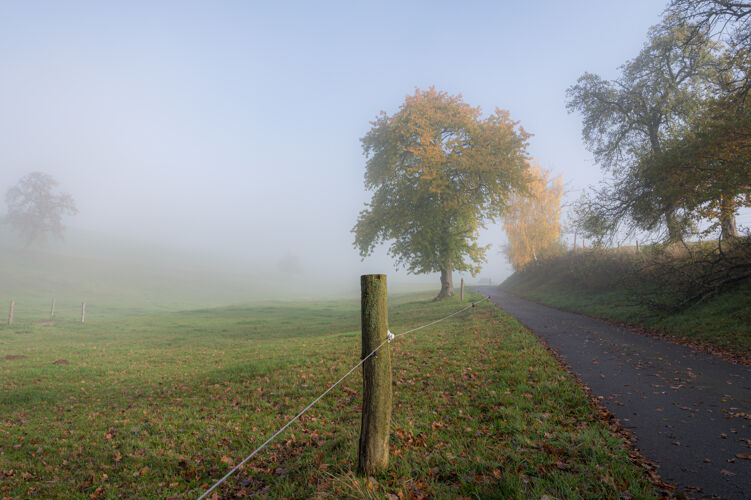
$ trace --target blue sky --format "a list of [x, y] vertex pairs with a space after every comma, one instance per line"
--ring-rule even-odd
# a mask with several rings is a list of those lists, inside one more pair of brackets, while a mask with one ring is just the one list
[[[360, 272], [395, 272], [383, 250], [363, 264], [352, 247], [350, 230], [368, 195], [363, 188], [364, 161], [359, 141], [381, 109], [392, 113], [415, 87], [436, 86], [490, 112], [496, 107], [507, 109], [533, 135], [529, 151], [545, 167], [561, 175], [572, 196], [602, 176], [581, 142], [579, 117], [565, 112], [565, 90], [586, 70], [615, 78], [618, 66], [639, 52], [649, 26], [658, 23], [665, 3], [657, 0], [554, 2], [239, 2], [50, 2], [18, 0], [0, 3], [0, 191], [4, 191], [26, 173], [37, 169], [53, 174], [78, 202], [80, 214], [68, 222], [73, 226], [246, 260], [249, 265], [269, 266], [281, 255], [294, 252], [308, 269], [357, 277]], [[500, 280], [510, 269], [498, 249], [505, 239], [499, 226], [492, 226], [482, 240], [495, 245], [482, 276]]]

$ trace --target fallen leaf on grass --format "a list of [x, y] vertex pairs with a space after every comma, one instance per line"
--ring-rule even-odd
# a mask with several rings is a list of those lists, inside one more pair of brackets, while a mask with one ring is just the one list
[[147, 466], [144, 467], [138, 470], [132, 474], [133, 477], [142, 476], [146, 474], [149, 470], [149, 467]]

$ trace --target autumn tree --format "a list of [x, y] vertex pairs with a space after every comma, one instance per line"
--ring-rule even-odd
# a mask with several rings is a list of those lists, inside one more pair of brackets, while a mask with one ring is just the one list
[[78, 213], [72, 196], [67, 193], [56, 193], [55, 189], [58, 183], [54, 178], [47, 174], [39, 172], [33, 172], [23, 177], [15, 186], [10, 188], [6, 194], [7, 211], [6, 220], [12, 228], [21, 234], [26, 241], [27, 246], [35, 242], [45, 244], [49, 235], [59, 239], [63, 237], [64, 227], [61, 220], [64, 215], [72, 215]]
[[703, 33], [698, 33], [694, 27], [686, 23], [668, 21], [651, 29], [646, 44], [637, 57], [622, 66], [620, 78], [608, 81], [587, 72], [567, 91], [569, 112], [579, 111], [584, 119], [582, 132], [585, 143], [597, 161], [610, 177], [610, 183], [591, 195], [588, 219], [605, 218], [594, 226], [614, 229], [625, 220], [639, 228], [652, 231], [661, 226], [666, 228], [669, 242], [680, 240], [688, 221], [671, 197], [661, 197], [658, 191], [647, 198], [638, 188], [645, 188], [639, 169], [640, 162], [646, 156], [660, 154], [666, 142], [680, 134], [701, 108], [704, 96], [709, 92], [717, 66], [717, 46]]
[[508, 244], [505, 251], [507, 256], [513, 267], [517, 271], [522, 269], [532, 261], [536, 261], [541, 252], [553, 247], [559, 240], [561, 232], [560, 218], [561, 206], [561, 198], [563, 191], [561, 178], [557, 177], [551, 181], [550, 173], [532, 162], [529, 171], [530, 180], [526, 192], [514, 192], [509, 201], [509, 207], [504, 217], [503, 227], [508, 237]]
[[747, 95], [751, 87], [751, 2], [718, 0], [673, 0], [668, 8], [671, 13], [681, 12], [681, 16], [673, 19], [690, 19], [695, 27], [696, 38], [701, 38], [702, 31], [707, 33], [723, 45], [723, 55], [717, 66], [715, 91], [706, 98], [705, 111], [695, 118], [682, 134], [660, 153], [650, 155], [642, 161], [642, 169], [653, 177], [658, 170], [671, 180], [655, 187], [670, 191], [685, 205], [701, 216], [716, 221], [709, 230], [719, 227], [722, 239], [734, 238], [739, 235], [734, 216], [740, 206], [749, 206], [751, 194], [751, 171], [748, 167], [751, 163], [751, 107]]
[[751, 119], [751, 102], [747, 101], [731, 103], [725, 99], [715, 99], [705, 114], [695, 120], [679, 139], [669, 142], [662, 152], [644, 158], [639, 167], [651, 190], [673, 198], [676, 204], [684, 207], [687, 212], [695, 213], [697, 217], [715, 222], [706, 231], [719, 229], [721, 238], [730, 239], [739, 235], [735, 220], [736, 213], [740, 207], [751, 206]]
[[390, 241], [389, 254], [411, 273], [441, 272], [441, 290], [436, 299], [453, 295], [453, 270], [466, 271], [476, 275], [488, 249], [477, 244], [479, 229], [503, 215], [511, 193], [524, 185], [526, 178], [526, 150], [528, 134], [515, 122], [511, 121], [507, 112], [498, 109], [486, 118], [482, 118], [480, 108], [467, 105], [460, 95], [452, 96], [431, 87], [428, 91], [417, 90], [409, 96], [393, 116], [382, 112], [372, 124], [372, 128], [361, 140], [366, 159], [365, 188], [374, 193], [366, 209], [361, 212], [354, 228], [355, 244], [363, 258], [371, 254], [378, 244]]

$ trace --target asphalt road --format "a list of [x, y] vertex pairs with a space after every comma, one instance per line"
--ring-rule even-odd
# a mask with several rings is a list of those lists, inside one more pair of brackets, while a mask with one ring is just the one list
[[658, 471], [664, 481], [674, 484], [694, 497], [751, 498], [751, 369], [685, 347], [649, 337], [610, 323], [540, 305], [508, 294], [491, 287], [477, 289], [547, 342], [602, 402], [636, 438], [636, 445], [642, 455], [659, 465]]

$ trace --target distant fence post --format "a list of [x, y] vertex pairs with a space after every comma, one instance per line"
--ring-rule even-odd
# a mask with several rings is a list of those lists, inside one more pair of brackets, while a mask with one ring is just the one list
[[10, 309], [8, 323], [9, 326], [12, 326], [13, 321], [14, 311], [15, 302], [12, 300], [11, 299], [10, 305]]
[[[388, 343], [363, 363], [363, 394], [362, 419], [358, 455], [358, 473], [362, 475], [372, 475], [385, 470], [388, 465], [389, 435], [392, 406], [392, 383], [390, 349]], [[387, 283], [386, 274], [361, 275], [361, 297], [362, 359], [387, 340], [388, 330], [387, 295]]]
[[53, 297], [52, 300], [51, 311], [50, 316], [50, 320], [52, 320], [54, 319], [55, 307], [55, 297]]
[[639, 242], [640, 241], [636, 240], [636, 252], [639, 253], [640, 251]]
[[464, 300], [464, 278], [461, 278], [460, 293], [460, 301], [463, 302]]
[[85, 323], [86, 306], [86, 302], [82, 302], [81, 318], [81, 322], [82, 324]]

